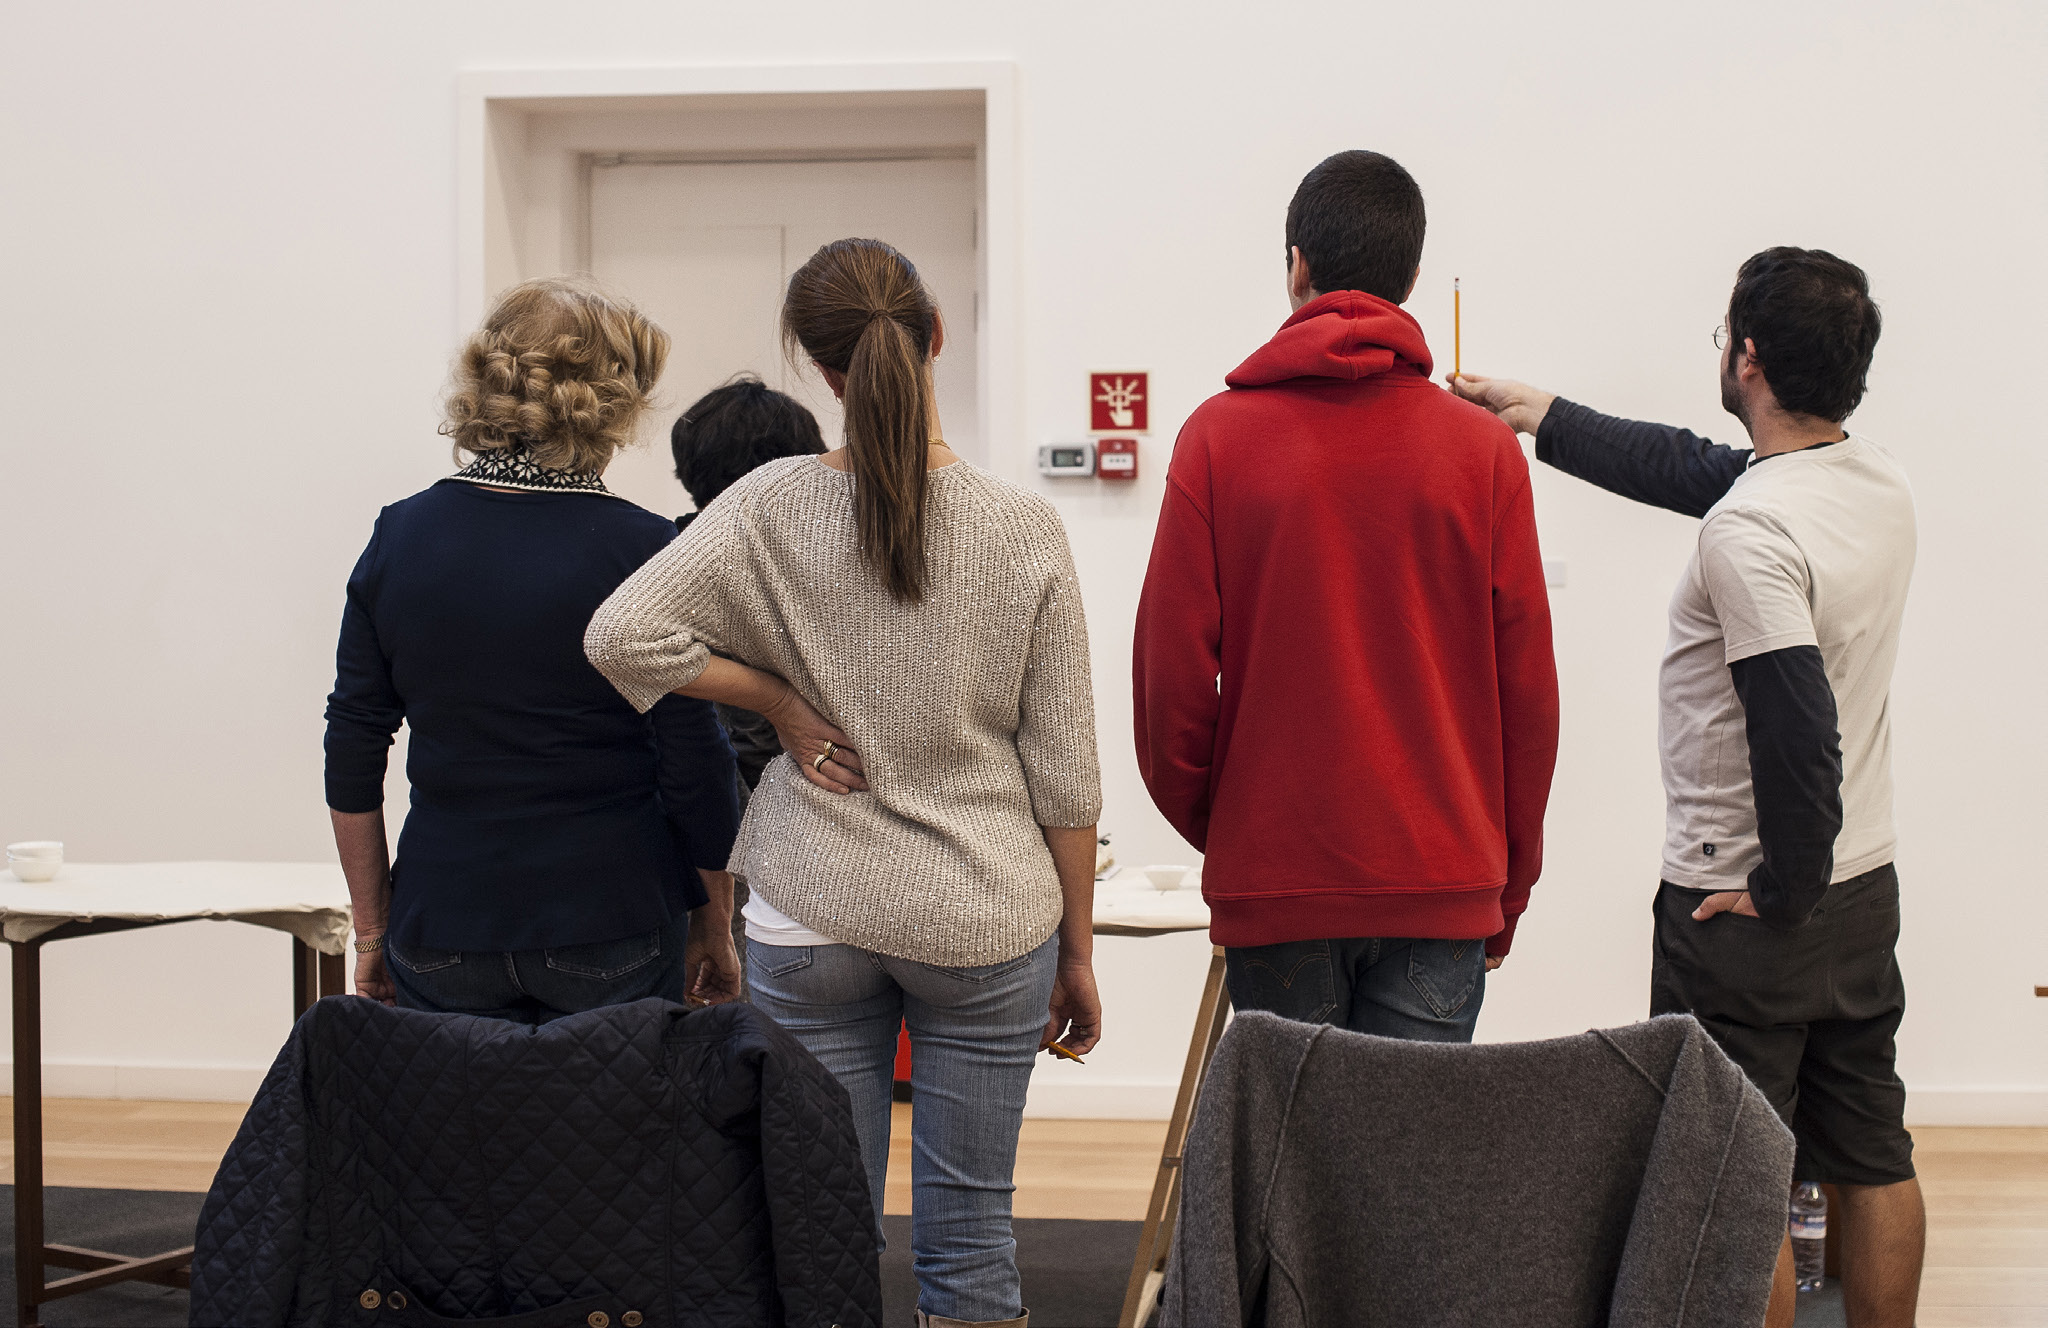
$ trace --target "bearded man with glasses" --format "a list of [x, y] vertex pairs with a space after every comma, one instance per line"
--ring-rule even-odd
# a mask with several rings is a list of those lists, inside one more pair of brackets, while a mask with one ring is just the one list
[[[1798, 1140], [1795, 1180], [1834, 1183], [1841, 1198], [1842, 1268], [1848, 1322], [1858, 1328], [1913, 1324], [1926, 1225], [1894, 1058], [1905, 993], [1894, 951], [1900, 922], [1892, 821], [1888, 692], [1917, 540], [1911, 493], [1901, 466], [1878, 445], [1841, 427], [1862, 399], [1881, 320], [1861, 269], [1825, 251], [1774, 247], [1741, 266], [1724, 325], [1716, 330], [1722, 405], [1744, 425], [1754, 448], [1738, 451], [1680, 429], [1610, 417], [1522, 383], [1464, 375], [1451, 388], [1535, 439], [1537, 459], [1625, 497], [1702, 519], [1697, 547], [1670, 605], [1670, 635], [1660, 674], [1660, 739], [1668, 827], [1655, 912], [1651, 1012], [1692, 1012], [1772, 1103]], [[1795, 1298], [1789, 1240], [1782, 1250], [1767, 1324], [1791, 1325]]]

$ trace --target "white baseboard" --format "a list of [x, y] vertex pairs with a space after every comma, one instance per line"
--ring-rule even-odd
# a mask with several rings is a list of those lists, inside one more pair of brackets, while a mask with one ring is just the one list
[[[252, 1100], [268, 1070], [268, 1066], [122, 1065], [46, 1061], [43, 1066], [43, 1095], [57, 1097], [247, 1103]], [[0, 1060], [0, 1093], [12, 1092], [12, 1063]]]
[[1914, 1089], [1909, 1086], [1906, 1107], [1908, 1126], [2048, 1126], [2048, 1089], [2007, 1087]]

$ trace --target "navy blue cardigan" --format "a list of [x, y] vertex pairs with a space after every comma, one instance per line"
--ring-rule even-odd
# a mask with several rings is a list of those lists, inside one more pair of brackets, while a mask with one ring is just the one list
[[524, 950], [613, 940], [654, 930], [706, 898], [694, 868], [723, 869], [738, 825], [734, 757], [709, 703], [669, 696], [643, 718], [586, 660], [581, 642], [590, 617], [616, 587], [676, 534], [670, 522], [615, 496], [584, 492], [497, 492], [450, 479], [384, 509], [348, 584], [326, 735], [326, 800], [336, 811], [365, 812], [381, 807], [388, 748], [401, 721], [411, 727], [407, 770], [413, 798], [396, 854], [389, 934], [395, 944], [458, 950]]

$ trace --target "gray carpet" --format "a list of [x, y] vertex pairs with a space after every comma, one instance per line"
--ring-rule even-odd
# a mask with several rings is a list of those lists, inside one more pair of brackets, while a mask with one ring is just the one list
[[[51, 1242], [132, 1255], [152, 1254], [190, 1244], [204, 1195], [192, 1193], [50, 1187], [45, 1190], [45, 1240]], [[42, 1313], [49, 1328], [151, 1328], [186, 1324], [189, 1303], [186, 1291], [137, 1283], [127, 1283], [47, 1304]], [[13, 1186], [0, 1186], [0, 1305], [11, 1320], [15, 1284], [13, 1250]], [[50, 1278], [72, 1275], [75, 1270], [51, 1270]]]
[[[1138, 1222], [1049, 1219], [1017, 1219], [1014, 1224], [1024, 1302], [1030, 1311], [1032, 1328], [1113, 1328], [1120, 1312], [1142, 1224]], [[917, 1294], [910, 1253], [911, 1218], [891, 1215], [883, 1220], [887, 1248], [881, 1265], [887, 1328], [906, 1328], [913, 1320]]]

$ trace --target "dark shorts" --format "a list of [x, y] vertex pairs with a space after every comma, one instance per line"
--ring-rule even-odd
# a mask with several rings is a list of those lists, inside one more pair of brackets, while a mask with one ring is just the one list
[[1701, 923], [1689, 916], [1710, 892], [1661, 883], [1654, 907], [1651, 1014], [1691, 1012], [1766, 1097], [1797, 1138], [1795, 1180], [1880, 1186], [1913, 1179], [1912, 1141], [1903, 1124], [1905, 1088], [1895, 1071], [1895, 1036], [1904, 1012], [1905, 989], [1894, 951], [1900, 921], [1897, 873], [1888, 865], [1831, 886], [1813, 917], [1803, 926], [1787, 929], [1727, 911]]

